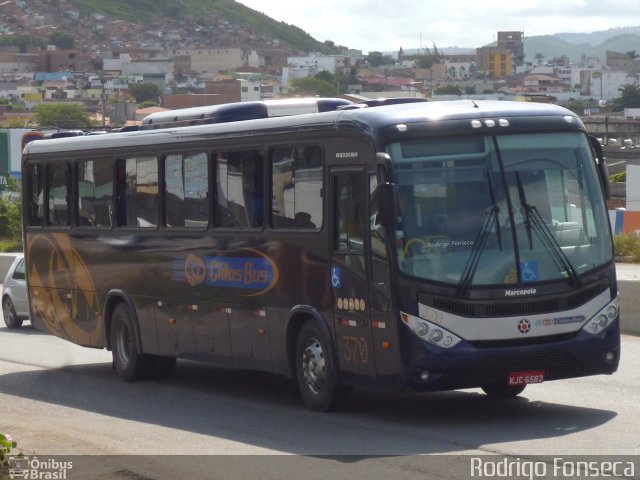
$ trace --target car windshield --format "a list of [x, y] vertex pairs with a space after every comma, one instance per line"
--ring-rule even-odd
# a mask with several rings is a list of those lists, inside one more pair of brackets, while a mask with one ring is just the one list
[[610, 261], [612, 257], [609, 222], [587, 136], [578, 132], [414, 139], [389, 144], [386, 150], [393, 160], [400, 210], [396, 234], [399, 266], [404, 273], [426, 280], [455, 284], [465, 289], [474, 285], [513, 285], [563, 279], [579, 284], [581, 275]]

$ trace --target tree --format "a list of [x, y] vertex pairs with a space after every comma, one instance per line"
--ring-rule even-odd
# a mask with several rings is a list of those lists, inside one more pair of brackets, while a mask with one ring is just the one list
[[425, 69], [429, 69], [435, 64], [442, 63], [442, 56], [434, 41], [432, 50], [427, 47], [424, 48], [424, 53], [417, 62], [417, 65], [421, 68]]
[[73, 49], [75, 41], [72, 36], [63, 32], [57, 31], [48, 36], [48, 40], [50, 44], [54, 45], [58, 48], [63, 49]]
[[137, 103], [141, 103], [149, 100], [153, 101], [157, 101], [161, 93], [160, 88], [156, 84], [150, 83], [136, 83], [129, 85], [129, 90], [131, 94], [135, 97]]
[[378, 67], [382, 65], [386, 65], [393, 64], [393, 58], [388, 55], [384, 55], [378, 51], [371, 51], [365, 58], [370, 67]]
[[319, 72], [315, 75], [316, 80], [317, 79], [318, 79], [326, 81], [333, 84], [335, 83], [335, 76], [331, 72], [324, 70]]
[[454, 85], [447, 85], [436, 89], [436, 93], [438, 94], [445, 95], [456, 95], [460, 96], [464, 93], [462, 89], [458, 86]]
[[619, 90], [621, 93], [620, 97], [613, 99], [612, 103], [613, 109], [618, 111], [622, 110], [626, 108], [640, 108], [640, 86], [636, 85], [624, 85], [619, 88]]
[[42, 127], [54, 127], [62, 129], [83, 129], [91, 126], [91, 120], [89, 114], [82, 105], [70, 103], [53, 103], [47, 104], [43, 103], [35, 106], [35, 112], [34, 119], [37, 124]]
[[295, 95], [314, 96], [319, 95], [317, 96], [329, 97], [334, 96], [338, 93], [336, 88], [331, 82], [313, 77], [307, 77], [292, 80], [290, 83], [290, 93]]
[[[21, 238], [21, 206], [20, 201], [15, 201], [20, 196], [2, 196], [0, 199], [0, 238], [13, 240]], [[9, 192], [19, 192], [18, 182], [14, 177], [8, 176], [5, 190]]]

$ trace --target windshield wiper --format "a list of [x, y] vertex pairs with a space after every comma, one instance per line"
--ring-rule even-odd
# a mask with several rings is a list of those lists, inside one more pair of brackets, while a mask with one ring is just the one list
[[525, 224], [530, 248], [533, 249], [532, 229], [536, 232], [546, 250], [552, 252], [557, 266], [565, 270], [569, 278], [575, 286], [581, 286], [581, 281], [577, 272], [548, 227], [536, 207], [528, 204], [520, 176], [519, 172], [515, 172], [517, 186], [521, 204], [524, 209], [525, 217]]
[[495, 228], [499, 250], [502, 251], [501, 229], [499, 218], [499, 208], [496, 203], [494, 190], [491, 181], [489, 172], [487, 172], [487, 180], [492, 206], [485, 211], [483, 223], [474, 243], [469, 259], [466, 264], [459, 284], [458, 293], [462, 297], [470, 285], [475, 274], [489, 234], [493, 231], [493, 225]]

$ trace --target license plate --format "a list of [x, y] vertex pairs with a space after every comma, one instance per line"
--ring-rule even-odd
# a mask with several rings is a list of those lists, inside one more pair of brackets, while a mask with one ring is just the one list
[[537, 371], [532, 371], [510, 372], [508, 378], [508, 386], [517, 386], [531, 384], [540, 383], [544, 382], [545, 373], [542, 369]]

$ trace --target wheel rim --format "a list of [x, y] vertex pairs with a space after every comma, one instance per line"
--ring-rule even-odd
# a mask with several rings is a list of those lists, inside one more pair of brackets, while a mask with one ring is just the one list
[[116, 341], [117, 353], [119, 360], [122, 365], [128, 365], [130, 358], [130, 353], [129, 353], [131, 341], [131, 337], [130, 332], [128, 327], [125, 323], [121, 323], [118, 328], [116, 337]]
[[13, 305], [10, 299], [5, 299], [3, 302], [3, 316], [6, 324], [9, 325], [14, 323]]
[[320, 394], [324, 386], [326, 378], [326, 366], [324, 353], [320, 342], [316, 339], [312, 337], [302, 353], [301, 362], [303, 379], [310, 391], [316, 395]]

